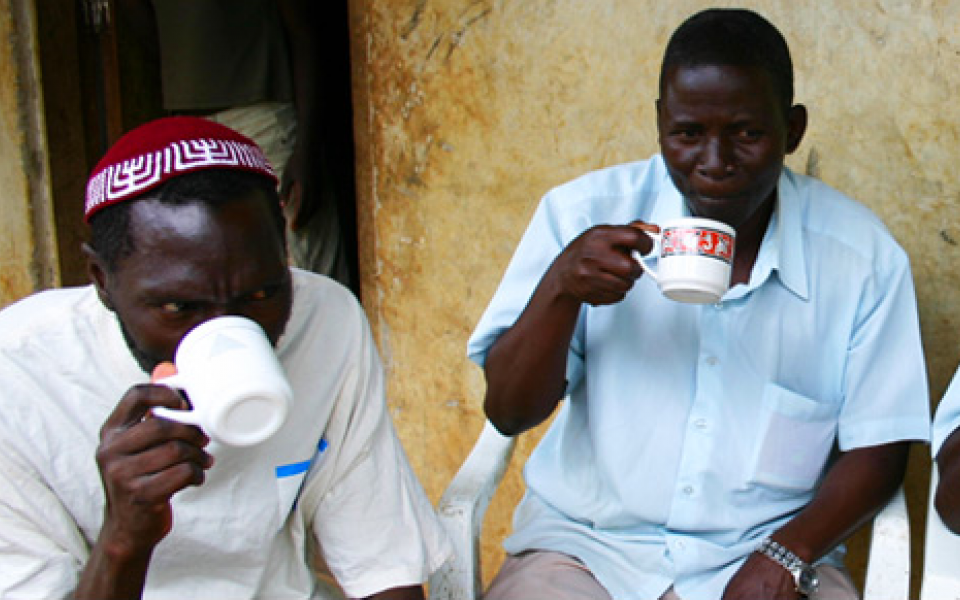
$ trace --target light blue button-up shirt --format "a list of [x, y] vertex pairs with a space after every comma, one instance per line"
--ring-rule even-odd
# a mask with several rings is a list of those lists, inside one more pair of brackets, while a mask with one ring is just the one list
[[943, 398], [938, 405], [933, 427], [931, 450], [934, 458], [946, 440], [960, 424], [960, 369], [954, 376]]
[[[843, 451], [901, 440], [929, 440], [930, 426], [927, 385], [914, 290], [907, 256], [872, 212], [819, 181], [784, 170], [779, 185], [779, 197], [748, 284], [732, 287], [717, 305], [686, 305], [664, 298], [651, 278], [641, 277], [621, 303], [582, 309], [567, 359], [568, 399], [525, 467], [527, 493], [517, 510], [508, 552], [547, 548], [580, 558], [615, 598], [658, 598], [671, 584], [683, 599], [719, 598], [728, 580], [762, 538], [778, 528], [809, 501], [835, 447]], [[593, 172], [551, 191], [540, 204], [495, 295], [470, 340], [468, 354], [480, 365], [494, 340], [515, 322], [550, 263], [579, 233], [596, 224], [625, 224], [637, 218], [656, 223], [685, 214], [685, 206], [659, 157]], [[839, 562], [840, 550], [825, 560]]]

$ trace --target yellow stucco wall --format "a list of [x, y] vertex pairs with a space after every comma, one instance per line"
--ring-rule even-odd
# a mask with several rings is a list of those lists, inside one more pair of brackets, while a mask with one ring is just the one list
[[[597, 3], [574, 0], [432, 0], [351, 0], [360, 190], [363, 297], [387, 366], [393, 414], [415, 467], [431, 497], [436, 501], [482, 425], [483, 374], [464, 358], [465, 341], [487, 303], [540, 196], [552, 186], [593, 168], [648, 156], [657, 150], [653, 112], [659, 63], [666, 39], [681, 19], [709, 4], [692, 0], [606, 0]], [[771, 1], [744, 2], [776, 23], [790, 42], [796, 65], [797, 99], [810, 109], [811, 125], [800, 151], [788, 161], [793, 168], [814, 174], [874, 208], [911, 255], [916, 278], [933, 398], [940, 398], [960, 358], [960, 171], [956, 167], [960, 119], [960, 3], [952, 0], [848, 0], [842, 3]], [[484, 546], [487, 578], [500, 562], [500, 540], [509, 529], [510, 513], [521, 491], [517, 461], [490, 509]], [[927, 461], [921, 448], [911, 466], [907, 493], [918, 524], [925, 506]], [[852, 568], [861, 570], [863, 535], [853, 545]], [[540, 430], [521, 439], [520, 459], [530, 450]]]
[[39, 77], [35, 57], [35, 28], [32, 4], [19, 0], [0, 0], [0, 191], [0, 307], [41, 288], [54, 285], [58, 277], [55, 246], [46, 174], [46, 160], [43, 147], [42, 103], [39, 92]]

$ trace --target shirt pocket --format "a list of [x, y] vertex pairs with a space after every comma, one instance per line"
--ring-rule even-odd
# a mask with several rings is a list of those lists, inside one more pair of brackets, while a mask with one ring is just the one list
[[284, 524], [298, 497], [306, 475], [315, 462], [320, 460], [327, 447], [326, 441], [321, 439], [315, 454], [311, 459], [278, 466], [275, 470], [279, 500], [278, 506], [280, 523]]
[[807, 492], [815, 486], [832, 451], [836, 435], [839, 409], [839, 404], [819, 402], [769, 382], [764, 388], [758, 433], [750, 473], [750, 483], [788, 492]]

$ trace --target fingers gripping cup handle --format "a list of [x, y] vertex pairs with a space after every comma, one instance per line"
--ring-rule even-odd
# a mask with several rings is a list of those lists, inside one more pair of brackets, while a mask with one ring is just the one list
[[646, 274], [651, 277], [654, 281], [659, 283], [659, 278], [658, 274], [654, 268], [646, 263], [647, 260], [654, 259], [659, 255], [662, 238], [661, 234], [650, 232], [644, 232], [653, 239], [653, 245], [650, 252], [646, 255], [642, 255], [636, 250], [631, 251], [631, 255], [641, 267]]
[[[156, 416], [186, 424], [201, 426], [200, 414], [195, 410], [177, 410], [164, 407], [154, 407], [150, 410]], [[163, 385], [180, 392], [183, 388], [182, 377], [177, 374], [157, 380], [153, 382], [158, 385]]]

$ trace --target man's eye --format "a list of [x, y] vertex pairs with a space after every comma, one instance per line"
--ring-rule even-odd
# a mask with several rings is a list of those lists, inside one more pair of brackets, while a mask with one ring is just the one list
[[191, 304], [187, 302], [180, 302], [172, 301], [170, 302], [166, 302], [160, 305], [161, 311], [168, 314], [181, 314], [189, 310], [191, 306]]
[[277, 285], [275, 286], [268, 286], [255, 291], [248, 295], [248, 298], [252, 301], [260, 301], [267, 300], [275, 296], [281, 287]]
[[694, 128], [683, 128], [681, 129], [677, 129], [672, 132], [672, 136], [677, 139], [685, 142], [698, 140], [701, 135], [701, 130]]

